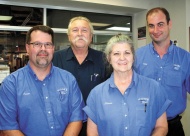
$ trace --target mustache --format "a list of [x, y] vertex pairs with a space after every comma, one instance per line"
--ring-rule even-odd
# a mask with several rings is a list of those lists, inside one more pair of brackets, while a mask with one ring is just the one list
[[86, 42], [88, 42], [88, 40], [84, 37], [77, 37], [74, 39], [74, 43], [75, 42], [82, 39], [83, 40]]
[[39, 51], [37, 54], [37, 56], [42, 55], [48, 55], [48, 52], [41, 50], [43, 51]]

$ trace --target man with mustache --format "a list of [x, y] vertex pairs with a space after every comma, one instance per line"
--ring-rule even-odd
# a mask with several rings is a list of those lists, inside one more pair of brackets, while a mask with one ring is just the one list
[[0, 87], [0, 131], [2, 132], [0, 135], [5, 136], [25, 136], [23, 135], [32, 136], [60, 136], [64, 135], [69, 136], [78, 136], [79, 133], [82, 127], [82, 121], [86, 120], [86, 116], [83, 111], [84, 103], [81, 93], [76, 80], [74, 76], [70, 73], [66, 71], [56, 67], [52, 65], [52, 60], [55, 46], [54, 45], [54, 33], [52, 29], [48, 26], [38, 25], [40, 26], [35, 26], [28, 31], [26, 38], [26, 50], [29, 56], [29, 61], [27, 65], [8, 76], [2, 83]]
[[[69, 48], [55, 52], [54, 55], [53, 61], [54, 65], [66, 70], [72, 73], [76, 78], [80, 88], [83, 95], [84, 101], [86, 102], [87, 97], [92, 89], [93, 88], [100, 83], [106, 80], [108, 75], [106, 71], [106, 64], [104, 60], [104, 53], [93, 49], [89, 47], [92, 41], [93, 33], [93, 27], [89, 19], [85, 18], [87, 17], [78, 16], [71, 19], [68, 26], [68, 38], [70, 42], [71, 46]], [[80, 134], [81, 136], [85, 136], [86, 134], [86, 123], [83, 123], [83, 128], [81, 133]]]

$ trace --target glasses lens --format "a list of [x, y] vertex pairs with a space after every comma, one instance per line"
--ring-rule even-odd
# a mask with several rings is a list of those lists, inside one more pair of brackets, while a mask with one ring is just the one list
[[32, 44], [34, 48], [40, 48], [44, 45], [45, 48], [48, 49], [52, 49], [54, 45], [51, 43], [43, 43], [39, 42], [35, 42], [33, 43], [29, 43]]
[[46, 49], [50, 49], [53, 48], [53, 44], [51, 43], [44, 43], [44, 45]]

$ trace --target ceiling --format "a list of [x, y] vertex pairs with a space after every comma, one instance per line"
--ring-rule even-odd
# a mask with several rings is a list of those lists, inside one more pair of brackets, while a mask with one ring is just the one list
[[[99, 13], [105, 13], [121, 15], [132, 15], [139, 12], [146, 10], [147, 7], [152, 0], [144, 0], [133, 2], [134, 1], [128, 2], [131, 0], [116, 0], [118, 1], [112, 0], [107, 1], [97, 0], [93, 0], [95, 1], [89, 0], [26, 0], [1, 0], [1, 3], [4, 4], [9, 5], [13, 5], [26, 6], [47, 8], [56, 9], [60, 9], [78, 11], [83, 11]], [[146, 6], [146, 7], [144, 6], [145, 4]]]
[[[1, 0], [1, 3], [5, 5], [0, 5], [0, 15], [10, 15], [14, 17], [9, 21], [0, 21], [0, 24], [6, 25], [23, 26], [33, 26], [39, 24], [43, 24], [42, 20], [43, 18], [43, 8], [56, 9], [74, 11], [78, 11], [96, 13], [100, 13], [118, 15], [125, 15], [131, 16], [137, 13], [142, 11], [146, 9], [144, 9], [128, 7], [112, 5], [101, 4], [86, 2], [79, 0], [29, 0]], [[101, 20], [101, 22], [111, 22], [114, 20], [106, 20], [109, 18], [106, 18]], [[93, 19], [94, 17], [96, 21], [96, 16], [97, 15], [93, 14]]]
[[0, 24], [2, 25], [19, 26], [32, 26], [40, 24], [43, 24], [42, 19], [43, 19], [42, 15], [43, 17], [43, 10], [39, 8], [25, 7], [16, 6], [8, 5], [0, 5], [0, 15], [11, 16], [12, 16], [12, 19], [10, 20], [5, 21], [4, 19], [4, 21], [0, 20]]
[[[143, 9], [126, 7], [100, 4], [84, 2], [68, 0], [30, 0], [24, 1], [26, 0], [1, 0], [0, 9], [0, 15], [12, 16], [12, 19], [7, 21], [0, 21], [0, 25], [15, 26], [29, 26], [29, 27], [41, 24], [43, 24], [43, 8], [51, 9], [53, 10], [48, 10], [49, 19], [47, 17], [47, 23], [50, 27], [57, 28], [55, 27], [62, 28], [67, 28], [70, 18], [77, 15], [84, 15], [92, 21], [90, 22], [109, 24], [108, 26], [94, 26], [94, 30], [105, 30], [107, 27], [121, 25], [126, 25], [126, 16], [130, 16], [129, 21], [131, 20], [131, 16], [136, 13], [145, 10]], [[15, 41], [14, 42], [7, 40], [6, 42], [8, 47], [12, 48], [13, 44], [15, 45], [24, 45], [24, 41], [26, 32], [6, 31], [0, 30], [0, 37], [5, 39], [5, 37]], [[0, 44], [5, 43], [1, 38], [0, 40]], [[23, 46], [22, 46], [23, 51], [26, 48]], [[51, 21], [57, 22], [53, 24]], [[57, 12], [53, 9], [58, 9]], [[64, 15], [63, 19], [60, 17]], [[61, 12], [64, 10], [64, 13]], [[12, 49], [13, 51], [16, 49]]]

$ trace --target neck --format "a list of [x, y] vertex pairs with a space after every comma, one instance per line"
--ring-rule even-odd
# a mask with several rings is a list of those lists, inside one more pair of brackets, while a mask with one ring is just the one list
[[159, 54], [160, 58], [162, 58], [168, 51], [169, 45], [170, 47], [170, 41], [168, 42], [169, 41], [162, 43], [157, 43], [153, 42], [154, 47], [158, 54]]
[[79, 63], [79, 64], [83, 64], [82, 63], [85, 59], [88, 54], [88, 48], [84, 48], [78, 49], [77, 50], [73, 48], [72, 49], [74, 54]]
[[124, 93], [128, 87], [131, 83], [132, 79], [132, 75], [133, 73], [131, 69], [129, 72], [124, 73], [120, 73], [114, 72], [114, 81], [116, 85], [122, 94], [124, 94]]
[[48, 66], [44, 67], [38, 67], [30, 65], [31, 68], [34, 72], [40, 81], [43, 81], [48, 74], [50, 73], [51, 65], [50, 63]]

